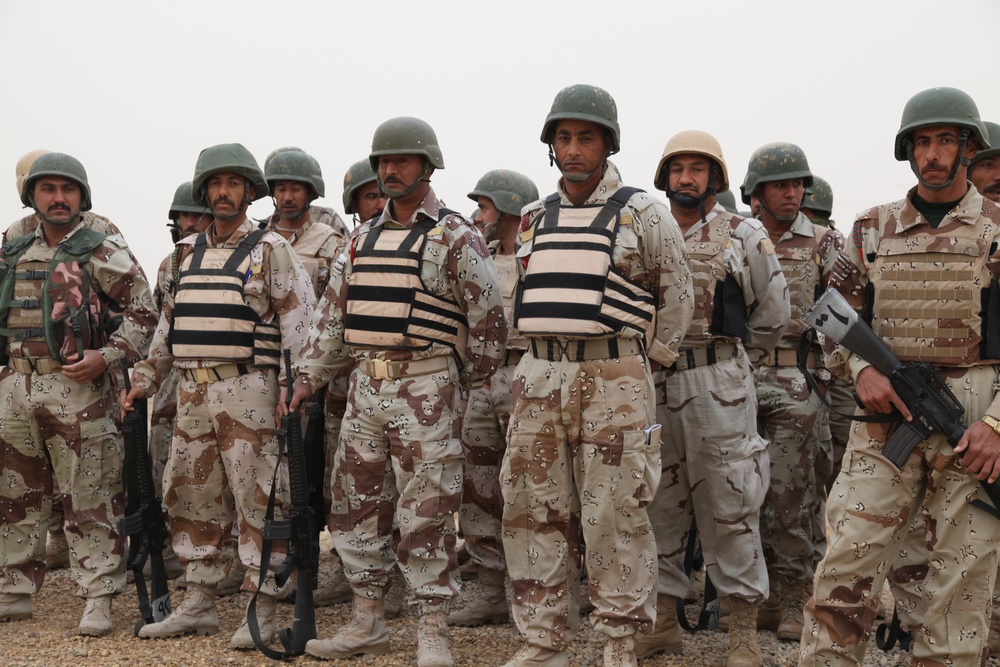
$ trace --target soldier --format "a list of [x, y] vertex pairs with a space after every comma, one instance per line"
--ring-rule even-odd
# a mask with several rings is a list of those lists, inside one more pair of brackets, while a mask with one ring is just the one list
[[655, 544], [646, 508], [656, 489], [660, 473], [658, 434], [652, 424], [656, 407], [649, 359], [669, 367], [693, 314], [691, 276], [684, 255], [683, 237], [665, 205], [634, 188], [624, 186], [608, 157], [621, 148], [616, 103], [608, 92], [592, 85], [573, 85], [557, 93], [540, 135], [561, 175], [557, 192], [524, 212], [516, 257], [520, 275], [515, 327], [529, 345], [515, 372], [508, 444], [501, 471], [504, 498], [503, 541], [514, 592], [514, 618], [527, 643], [505, 667], [568, 666], [567, 645], [574, 639], [578, 625], [581, 528], [594, 627], [605, 636], [604, 665], [635, 665], [634, 633], [651, 631], [655, 620]]
[[[509, 622], [509, 612], [504, 582], [507, 569], [501, 539], [502, 501], [500, 479], [500, 471], [512, 405], [512, 380], [515, 368], [527, 347], [527, 342], [510, 327], [502, 362], [496, 373], [481, 387], [471, 391], [463, 422], [462, 439], [466, 458], [463, 499], [459, 522], [472, 567], [477, 571], [480, 584], [479, 595], [468, 600], [464, 608], [450, 613], [449, 624], [470, 626]], [[507, 323], [512, 323], [517, 281], [517, 271], [514, 252], [520, 224], [521, 208], [538, 199], [537, 187], [527, 176], [510, 170], [493, 170], [482, 176], [468, 196], [479, 205], [475, 222], [488, 244], [499, 275]]]
[[[278, 365], [283, 346], [298, 355], [311, 317], [313, 294], [310, 278], [289, 244], [276, 233], [254, 229], [245, 212], [252, 201], [268, 194], [266, 182], [252, 155], [241, 144], [223, 144], [203, 149], [197, 161], [192, 185], [196, 203], [210, 205], [214, 219], [205, 232], [181, 240], [169, 281], [164, 287], [161, 315], [149, 357], [134, 367], [131, 393], [122, 396], [122, 408], [132, 410], [132, 401], [155, 392], [173, 366], [179, 371], [178, 408], [166, 478], [165, 498], [175, 550], [184, 564], [188, 588], [183, 602], [162, 622], [142, 626], [139, 637], [161, 638], [193, 633], [207, 635], [219, 632], [214, 597], [232, 564], [222, 546], [233, 530], [232, 498], [238, 519], [239, 556], [248, 571], [243, 590], [260, 591], [256, 608], [263, 642], [270, 642], [275, 632], [275, 597], [279, 590], [273, 575], [285, 557], [285, 543], [275, 544], [270, 563], [261, 563], [262, 532], [266, 505], [277, 460], [275, 413], [279, 382], [286, 380]], [[254, 645], [245, 618], [229, 644], [234, 649], [253, 649]], [[279, 499], [286, 491], [287, 470], [279, 473]]]
[[731, 190], [725, 190], [716, 194], [715, 197], [716, 203], [721, 206], [728, 212], [734, 214], [738, 214], [736, 203], [735, 196]]
[[756, 635], [757, 605], [767, 597], [768, 583], [759, 529], [760, 511], [768, 485], [769, 461], [766, 442], [756, 431], [757, 406], [751, 364], [764, 359], [777, 344], [790, 316], [787, 287], [767, 232], [759, 222], [729, 213], [717, 202], [715, 192], [729, 187], [727, 167], [718, 140], [704, 132], [695, 130], [678, 133], [668, 141], [654, 176], [654, 185], [667, 193], [672, 213], [683, 232], [693, 275], [695, 317], [681, 344], [678, 361], [653, 373], [657, 389], [657, 417], [666, 432], [661, 440], [661, 482], [649, 510], [657, 543], [659, 582], [655, 631], [636, 640], [636, 654], [642, 658], [658, 652], [681, 652], [681, 635], [677, 619], [677, 602], [688, 590], [688, 578], [683, 571], [687, 537], [692, 520], [696, 520], [708, 574], [723, 599], [728, 601], [730, 644], [728, 667], [761, 666], [762, 658]]
[[814, 175], [812, 185], [806, 191], [801, 210], [804, 215], [812, 222], [827, 227], [835, 227], [835, 222], [831, 218], [833, 206], [833, 195], [831, 186], [826, 180]]
[[[349, 231], [343, 220], [337, 212], [331, 208], [310, 204], [309, 211], [310, 219], [317, 223], [327, 225], [333, 228], [338, 237], [345, 239], [349, 237]], [[263, 172], [267, 173], [271, 163], [279, 154], [286, 152], [304, 152], [301, 148], [291, 146], [274, 149], [265, 160]], [[270, 220], [275, 220], [281, 216], [276, 203], [276, 209]]]
[[[113, 416], [110, 369], [120, 367], [123, 358], [134, 360], [145, 354], [156, 321], [152, 299], [144, 274], [121, 237], [102, 234], [81, 223], [81, 212], [91, 208], [91, 193], [86, 171], [77, 159], [61, 153], [47, 153], [35, 160], [23, 185], [22, 203], [36, 210], [32, 233], [9, 240], [0, 251], [0, 345], [6, 366], [0, 371], [0, 394], [3, 398], [0, 441], [5, 482], [0, 493], [4, 519], [0, 547], [0, 621], [19, 620], [32, 617], [32, 595], [41, 587], [46, 570], [43, 559], [53, 473], [62, 492], [71, 571], [86, 605], [77, 634], [101, 637], [112, 630], [111, 597], [124, 587], [123, 542], [118, 526], [123, 516], [122, 446]], [[110, 331], [107, 325], [113, 310], [124, 315], [121, 325]]]
[[[952, 88], [935, 88], [919, 92], [906, 103], [895, 143], [895, 159], [909, 162], [918, 182], [903, 200], [871, 208], [857, 216], [851, 240], [837, 269], [834, 284], [870, 321], [873, 328], [900, 360], [932, 363], [965, 409], [963, 419], [968, 428], [954, 451], [940, 433], [918, 443], [900, 471], [881, 454], [892, 428], [886, 423], [854, 423], [844, 466], [830, 494], [828, 508], [831, 530], [829, 550], [817, 570], [814, 595], [806, 607], [801, 665], [857, 665], [864, 655], [887, 566], [901, 556], [903, 534], [917, 519], [930, 564], [921, 590], [924, 616], [911, 649], [915, 665], [979, 665], [987, 642], [989, 596], [995, 580], [1000, 522], [969, 504], [985, 495], [978, 480], [994, 482], [1000, 473], [1000, 404], [995, 397], [999, 362], [990, 354], [997, 342], [980, 316], [996, 307], [980, 294], [996, 294], [1000, 208], [967, 183], [968, 164], [978, 148], [991, 148], [975, 102], [965, 93]], [[895, 407], [908, 419], [911, 414], [879, 371], [841, 346], [828, 351], [828, 367], [855, 382], [859, 399], [871, 413], [888, 413]]]
[[355, 226], [382, 214], [387, 201], [385, 195], [380, 191], [377, 180], [377, 176], [373, 170], [370, 161], [366, 159], [354, 163], [345, 174], [343, 184], [343, 205], [346, 213], [354, 216]]
[[[460, 215], [443, 208], [430, 185], [430, 176], [445, 165], [434, 131], [425, 121], [401, 116], [384, 122], [374, 133], [370, 163], [389, 202], [380, 217], [359, 226], [347, 252], [335, 267], [305, 348], [294, 387], [293, 410], [354, 358], [355, 362], [336, 465], [343, 473], [341, 488], [347, 496], [349, 530], [337, 545], [354, 592], [352, 620], [330, 639], [309, 641], [305, 652], [326, 659], [388, 652], [389, 634], [383, 619], [385, 587], [394, 564], [401, 568], [419, 607], [417, 662], [419, 667], [454, 665], [446, 639], [447, 613], [459, 586], [452, 515], [461, 507], [463, 455], [460, 434], [463, 394], [480, 386], [496, 369], [507, 333], [497, 274], [482, 238]], [[401, 537], [392, 558], [393, 515], [398, 519]], [[393, 483], [386, 486], [386, 464], [392, 465]]]
[[[172, 368], [153, 397], [150, 419], [149, 451], [156, 496], [162, 498], [163, 479], [169, 457], [174, 423], [177, 413], [177, 395], [178, 373]], [[177, 186], [168, 214], [171, 237], [175, 245], [181, 239], [204, 231], [212, 220], [211, 209], [194, 202], [192, 184], [189, 180]], [[166, 256], [159, 265], [153, 296], [157, 313], [162, 309], [164, 288], [171, 282], [170, 271], [177, 249]], [[171, 544], [166, 544], [163, 555], [168, 576], [177, 577], [183, 572]]]
[[989, 122], [984, 123], [992, 147], [988, 149], [980, 149], [970, 163], [969, 170], [969, 177], [976, 188], [983, 196], [995, 202], [1000, 203], [1000, 124]]
[[[760, 217], [775, 249], [790, 292], [791, 321], [782, 338], [767, 360], [755, 366], [759, 430], [770, 441], [771, 483], [763, 506], [761, 531], [768, 567], [770, 594], [758, 616], [757, 628], [774, 631], [781, 640], [795, 641], [801, 635], [802, 609], [816, 563], [822, 555], [825, 533], [822, 523], [826, 478], [832, 467], [832, 452], [819, 450], [815, 434], [817, 416], [823, 408], [819, 397], [812, 394], [796, 364], [796, 344], [805, 326], [800, 317], [824, 290], [837, 257], [844, 244], [842, 236], [834, 230], [811, 223], [801, 211], [804, 192], [814, 181], [803, 150], [794, 144], [780, 142], [764, 145], [752, 154], [741, 193], [746, 204], [754, 197], [760, 201]], [[824, 381], [829, 379], [818, 346], [814, 345], [808, 354], [807, 367], [816, 371]]]

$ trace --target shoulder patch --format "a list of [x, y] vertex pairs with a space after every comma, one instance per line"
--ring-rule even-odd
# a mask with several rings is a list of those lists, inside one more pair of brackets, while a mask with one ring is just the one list
[[116, 248], [123, 249], [128, 247], [127, 243], [123, 237], [118, 235], [110, 235], [105, 238], [105, 241]]
[[775, 248], [773, 243], [770, 238], [763, 238], [760, 243], [761, 247], [766, 255], [775, 255]]

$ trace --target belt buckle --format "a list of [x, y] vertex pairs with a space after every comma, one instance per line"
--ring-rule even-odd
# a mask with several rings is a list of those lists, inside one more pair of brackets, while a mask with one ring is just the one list
[[393, 379], [389, 373], [389, 363], [387, 360], [379, 358], [370, 359], [372, 370], [371, 377], [380, 380], [389, 380]]

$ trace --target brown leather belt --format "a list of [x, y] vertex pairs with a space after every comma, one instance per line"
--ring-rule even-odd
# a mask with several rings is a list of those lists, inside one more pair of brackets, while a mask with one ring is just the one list
[[739, 354], [740, 348], [735, 342], [713, 344], [703, 348], [680, 350], [678, 358], [669, 369], [675, 371], [686, 370], [710, 365], [734, 358]]
[[251, 369], [250, 365], [239, 363], [232, 363], [212, 367], [200, 368], [189, 368], [179, 369], [183, 377], [188, 380], [200, 384], [213, 382], [247, 374]]
[[[797, 367], [797, 353], [796, 349], [779, 348], [775, 349], [771, 357], [771, 365], [777, 367]], [[815, 351], [810, 351], [807, 356], [806, 365], [807, 368], [817, 368], [817, 355]]]
[[436, 372], [447, 370], [449, 366], [449, 356], [438, 356], [424, 359], [389, 361], [382, 359], [365, 357], [357, 360], [357, 370], [375, 379], [388, 380], [394, 380], [404, 377], [424, 375]]
[[62, 364], [54, 359], [50, 358], [24, 358], [10, 357], [8, 360], [8, 366], [19, 373], [26, 374], [47, 374], [57, 372], [62, 368]]
[[594, 340], [578, 340], [562, 341], [551, 339], [530, 339], [532, 356], [550, 361], [564, 360], [574, 362], [578, 362], [603, 359], [617, 359], [621, 357], [634, 356], [642, 353], [642, 346], [639, 340], [634, 338], [623, 339], [617, 338]]

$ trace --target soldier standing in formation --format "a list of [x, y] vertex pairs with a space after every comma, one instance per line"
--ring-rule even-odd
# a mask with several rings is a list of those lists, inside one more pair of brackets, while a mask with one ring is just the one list
[[504, 500], [503, 541], [514, 592], [513, 614], [526, 644], [505, 667], [565, 667], [568, 663], [567, 646], [574, 639], [578, 626], [581, 548], [588, 573], [593, 625], [605, 637], [604, 664], [615, 667], [635, 664], [634, 633], [651, 630], [655, 619], [655, 544], [646, 508], [656, 489], [660, 473], [658, 432], [652, 428], [656, 407], [649, 359], [669, 367], [693, 314], [692, 286], [680, 230], [664, 205], [639, 190], [624, 186], [608, 158], [621, 148], [616, 102], [606, 90], [590, 85], [574, 85], [557, 93], [540, 135], [561, 175], [557, 192], [524, 213], [516, 258], [521, 275], [515, 326], [529, 344], [513, 379], [514, 400], [501, 476]]
[[[767, 564], [770, 593], [758, 615], [757, 628], [774, 631], [781, 640], [796, 641], [801, 633], [802, 611], [816, 561], [822, 556], [825, 533], [822, 511], [826, 479], [832, 466], [832, 452], [818, 451], [815, 431], [817, 416], [824, 409], [819, 398], [811, 392], [796, 364], [796, 344], [805, 327], [801, 317], [825, 288], [844, 239], [836, 230], [813, 224], [800, 211], [805, 189], [812, 185], [812, 175], [803, 150], [794, 144], [779, 142], [764, 145], [752, 154], [742, 190], [744, 204], [756, 198], [760, 205], [760, 219], [768, 233], [788, 285], [791, 314], [790, 324], [770, 355], [755, 367], [759, 429], [769, 442], [770, 484], [761, 515], [761, 531]], [[807, 367], [814, 370], [823, 361], [818, 346], [813, 345], [808, 354]]]
[[716, 138], [702, 131], [684, 131], [669, 139], [653, 178], [656, 188], [666, 191], [672, 213], [684, 234], [688, 259], [693, 275], [695, 316], [672, 366], [656, 370], [657, 416], [664, 429], [661, 446], [663, 476], [649, 509], [657, 542], [659, 573], [656, 628], [636, 640], [636, 652], [641, 658], [662, 651], [679, 653], [682, 645], [676, 603], [684, 598], [689, 584], [684, 565], [690, 523], [695, 519], [708, 574], [729, 609], [730, 649], [728, 667], [758, 667], [763, 663], [756, 637], [757, 606], [767, 597], [768, 583], [760, 532], [760, 510], [770, 480], [767, 442], [757, 433], [757, 406], [751, 364], [764, 360], [777, 343], [789, 319], [788, 289], [766, 229], [757, 221], [729, 213], [716, 203], [715, 193], [729, 187], [728, 169]]
[[[91, 193], [85, 169], [79, 161], [64, 153], [47, 153], [36, 158], [23, 184], [22, 202], [35, 210], [34, 220], [25, 225], [25, 235], [9, 239], [0, 250], [0, 346], [5, 364], [0, 373], [0, 396], [4, 396], [0, 424], [0, 465], [8, 481], [0, 491], [4, 529], [0, 544], [0, 620], [19, 620], [32, 617], [32, 596], [42, 585], [46, 569], [43, 560], [50, 509], [53, 472], [62, 494], [71, 573], [86, 603], [77, 634], [100, 636], [112, 631], [111, 596], [122, 591], [125, 581], [122, 538], [117, 527], [123, 515], [122, 442], [113, 417], [114, 401], [111, 391], [111, 369], [120, 367], [123, 359], [136, 360], [145, 355], [156, 320], [152, 299], [144, 274], [121, 237], [107, 235], [84, 225], [81, 214], [91, 208]], [[123, 316], [119, 326], [108, 325], [114, 314]]]
[[[841, 472], [830, 494], [828, 508], [831, 530], [829, 549], [817, 570], [815, 591], [806, 608], [800, 665], [858, 665], [866, 649], [886, 569], [901, 555], [902, 537], [915, 521], [931, 566], [920, 589], [923, 617], [911, 647], [915, 665], [973, 665], [981, 662], [988, 637], [987, 610], [996, 573], [1000, 522], [969, 503], [984, 496], [978, 480], [994, 481], [1000, 473], [1000, 404], [994, 396], [998, 378], [997, 341], [989, 338], [979, 314], [996, 304], [983, 305], [982, 292], [995, 293], [999, 261], [1000, 208], [967, 183], [968, 164], [978, 148], [991, 147], [974, 101], [964, 91], [937, 87], [917, 94], [905, 105], [895, 144], [895, 159], [909, 162], [918, 182], [902, 200], [872, 208], [858, 215], [852, 239], [834, 275], [833, 285], [870, 321], [873, 329], [900, 360], [932, 363], [963, 406], [967, 431], [954, 451], [943, 435], [936, 434], [916, 446], [900, 471], [881, 452], [893, 428], [887, 423], [855, 423]], [[883, 374], [846, 348], [836, 347], [828, 356], [828, 367], [855, 382], [860, 400], [871, 413], [889, 413], [895, 407], [907, 418], [911, 415]]]
[[[463, 420], [462, 437], [465, 453], [465, 471], [460, 526], [470, 558], [471, 567], [476, 568], [480, 584], [479, 595], [467, 600], [465, 607], [450, 614], [449, 623], [462, 626], [475, 626], [493, 622], [504, 623], [510, 621], [505, 585], [507, 569], [501, 536], [502, 502], [500, 472], [513, 400], [512, 383], [514, 371], [528, 343], [510, 326], [503, 358], [497, 372], [480, 387], [471, 391]], [[523, 207], [538, 199], [537, 187], [527, 176], [510, 170], [493, 170], [483, 175], [468, 195], [478, 206], [475, 222], [487, 242], [499, 277], [507, 325], [512, 324], [518, 274], [514, 254]]]
[[[482, 385], [498, 366], [507, 330], [497, 274], [482, 238], [461, 216], [444, 208], [430, 185], [430, 176], [445, 165], [436, 135], [425, 121], [404, 116], [386, 121], [375, 130], [370, 160], [381, 190], [391, 199], [379, 218], [364, 223], [353, 236], [349, 251], [336, 266], [313, 325], [294, 386], [293, 410], [353, 359], [357, 367], [352, 377], [338, 457], [342, 456], [341, 485], [347, 496], [349, 529], [337, 547], [354, 590], [352, 620], [330, 639], [310, 641], [305, 648], [308, 654], [327, 659], [388, 652], [389, 634], [384, 621], [384, 597], [391, 567], [400, 566], [419, 607], [417, 662], [419, 667], [454, 666], [446, 637], [447, 615], [459, 587], [453, 514], [460, 509], [463, 473], [461, 430], [463, 394]], [[398, 519], [400, 538], [393, 557], [393, 518]], [[393, 484], [386, 484], [386, 465], [392, 465]]]
[[[165, 495], [174, 549], [184, 564], [188, 588], [182, 603], [162, 622], [142, 626], [139, 637], [160, 638], [219, 632], [215, 603], [217, 588], [233, 564], [222, 546], [233, 532], [233, 508], [238, 519], [239, 556], [248, 570], [243, 590], [260, 591], [257, 608], [262, 640], [269, 643], [275, 634], [275, 596], [280, 592], [273, 575], [284, 559], [284, 543], [275, 544], [270, 563], [261, 563], [262, 528], [272, 475], [277, 463], [276, 410], [279, 383], [285, 381], [279, 362], [282, 347], [291, 348], [293, 356], [298, 355], [312, 315], [313, 292], [309, 277], [290, 245], [279, 234], [254, 229], [245, 212], [251, 202], [269, 193], [264, 177], [252, 155], [240, 144], [221, 144], [201, 151], [192, 184], [196, 202], [209, 205], [215, 219], [205, 232], [183, 239], [164, 294], [164, 303], [149, 357], [134, 368], [131, 393], [121, 398], [124, 410], [132, 410], [132, 401], [155, 392], [172, 367], [179, 369], [178, 410], [168, 467]], [[253, 649], [254, 645], [245, 619], [230, 641], [234, 649]], [[287, 493], [287, 469], [279, 474], [279, 500]]]

